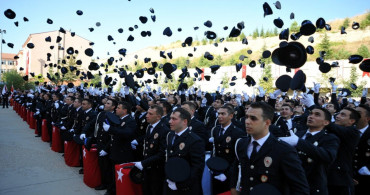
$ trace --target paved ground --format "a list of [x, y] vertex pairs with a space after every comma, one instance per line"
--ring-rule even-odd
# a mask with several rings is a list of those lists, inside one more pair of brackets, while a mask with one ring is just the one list
[[104, 194], [106, 191], [96, 191], [83, 183], [83, 175], [77, 174], [80, 168], [68, 167], [65, 163], [61, 153], [57, 153], [51, 150], [48, 143], [42, 142], [40, 138], [35, 138], [34, 130], [30, 130], [27, 123], [22, 120], [11, 107], [4, 109], [0, 106], [0, 194], [15, 195], [24, 195], [22, 194], [33, 195], [48, 194], [53, 195], [76, 194], [80, 195], [89, 194]]

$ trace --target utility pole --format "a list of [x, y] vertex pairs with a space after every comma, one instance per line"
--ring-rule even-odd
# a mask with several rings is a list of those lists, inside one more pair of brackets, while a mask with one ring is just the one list
[[3, 45], [2, 40], [3, 33], [6, 34], [6, 30], [4, 30], [0, 29], [0, 42], [1, 40], [0, 47], [1, 51], [0, 52], [0, 83], [2, 80], [2, 43]]

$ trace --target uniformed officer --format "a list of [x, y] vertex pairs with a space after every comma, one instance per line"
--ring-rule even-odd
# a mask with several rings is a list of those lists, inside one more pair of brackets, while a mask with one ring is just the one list
[[[233, 119], [234, 111], [232, 107], [225, 105], [218, 109], [218, 120], [221, 126], [216, 126], [212, 131], [210, 140], [213, 144], [213, 157], [220, 157], [224, 159], [231, 165], [235, 159], [235, 153], [233, 152], [235, 145], [236, 140], [241, 137], [247, 135], [246, 133], [234, 125], [231, 121]], [[231, 166], [230, 165], [223, 174], [215, 175], [212, 181], [213, 193], [216, 194], [222, 193], [230, 189], [230, 179], [229, 179], [231, 175], [230, 170]]]
[[[137, 101], [135, 116], [135, 120], [137, 124], [137, 128], [135, 132], [135, 137], [136, 139], [144, 137], [146, 133], [146, 129], [148, 125], [148, 123], [146, 117], [149, 107], [146, 101], [141, 99], [139, 100], [141, 101]], [[139, 144], [134, 152], [136, 161], [144, 159], [143, 158], [143, 145]]]
[[202, 122], [195, 118], [194, 114], [196, 109], [196, 105], [192, 102], [189, 101], [183, 102], [181, 108], [183, 108], [189, 112], [191, 116], [191, 121], [188, 129], [195, 133], [200, 137], [201, 137], [205, 144], [206, 142], [207, 144], [209, 136], [204, 124]]
[[184, 159], [188, 162], [190, 166], [191, 174], [190, 178], [183, 182], [175, 182], [167, 179], [165, 183], [165, 189], [164, 194], [182, 194], [197, 195], [202, 194], [201, 180], [204, 167], [205, 155], [204, 144], [200, 137], [188, 129], [188, 125], [191, 119], [189, 112], [182, 108], [177, 108], [171, 115], [170, 124], [171, 132], [168, 133], [166, 140], [167, 144], [166, 151], [166, 155], [167, 159], [178, 157]]
[[[287, 193], [294, 194], [309, 194], [309, 187], [300, 161], [294, 148], [284, 142], [279, 140], [269, 133], [269, 128], [274, 115], [274, 111], [272, 107], [266, 103], [262, 102], [257, 102], [251, 104], [246, 114], [246, 132], [251, 135], [251, 137], [239, 139], [236, 143], [235, 149], [236, 157], [236, 161], [234, 162], [231, 180], [231, 188], [232, 194], [238, 194], [237, 191], [241, 190], [241, 194], [249, 194], [253, 187], [262, 183], [267, 183], [272, 185], [276, 188], [283, 194]], [[238, 180], [238, 174], [240, 177]]]
[[355, 189], [355, 195], [366, 195], [370, 194], [370, 189], [369, 185], [370, 181], [370, 131], [369, 123], [370, 119], [370, 109], [368, 106], [360, 104], [356, 109], [360, 114], [360, 118], [356, 126], [356, 128], [360, 133], [361, 138], [355, 150], [353, 165], [354, 169]]
[[120, 125], [117, 127], [111, 126], [103, 122], [103, 129], [110, 134], [111, 138], [110, 143], [109, 155], [112, 163], [112, 167], [110, 172], [110, 176], [111, 180], [108, 185], [108, 188], [106, 193], [107, 195], [111, 194], [115, 194], [115, 165], [130, 162], [132, 162], [134, 159], [133, 151], [131, 147], [131, 141], [134, 139], [136, 127], [136, 123], [134, 119], [131, 115], [131, 107], [129, 103], [125, 102], [119, 102], [116, 110], [116, 114], [120, 119]]
[[166, 141], [166, 136], [169, 132], [169, 128], [160, 120], [163, 113], [163, 108], [157, 105], [151, 106], [146, 115], [146, 120], [150, 125], [146, 128], [146, 132], [143, 138], [138, 140], [139, 145], [143, 145], [143, 160], [134, 164], [139, 169], [143, 171], [144, 181], [142, 187], [144, 195], [163, 195], [163, 185], [165, 177], [164, 172], [165, 155]]
[[302, 162], [310, 188], [310, 194], [321, 194], [325, 195], [328, 194], [327, 181], [327, 167], [335, 160], [340, 141], [335, 135], [327, 133], [325, 126], [329, 124], [331, 120], [331, 114], [326, 109], [319, 107], [314, 107], [310, 112], [307, 121], [308, 130], [304, 131], [298, 131], [297, 135], [294, 134], [292, 130], [290, 130], [290, 137], [281, 137], [280, 139], [295, 147]]

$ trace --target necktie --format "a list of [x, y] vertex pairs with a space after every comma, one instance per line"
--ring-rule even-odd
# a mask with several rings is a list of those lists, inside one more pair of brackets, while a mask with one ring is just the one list
[[219, 137], [224, 134], [224, 128], [221, 128], [219, 133]]
[[252, 142], [253, 146], [252, 152], [250, 156], [250, 159], [254, 158], [257, 152], [257, 146], [259, 145], [257, 141], [254, 141]]
[[311, 133], [307, 133], [306, 136], [305, 140], [306, 138], [306, 140], [311, 138], [313, 135]]
[[179, 136], [180, 135], [175, 134], [175, 135], [172, 140], [172, 146], [174, 144], [176, 140]]
[[151, 133], [151, 129], [154, 127], [151, 125], [150, 124], [147, 128], [147, 135], [148, 137]]

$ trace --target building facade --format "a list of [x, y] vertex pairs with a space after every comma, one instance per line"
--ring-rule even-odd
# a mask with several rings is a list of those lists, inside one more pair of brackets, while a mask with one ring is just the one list
[[1, 73], [4, 73], [12, 70], [16, 70], [17, 68], [17, 60], [16, 60], [13, 58], [17, 55], [16, 54], [8, 53], [2, 53], [1, 64], [2, 64], [1, 69]]

